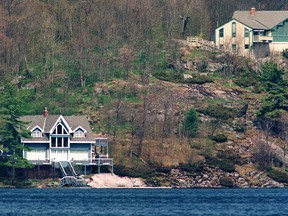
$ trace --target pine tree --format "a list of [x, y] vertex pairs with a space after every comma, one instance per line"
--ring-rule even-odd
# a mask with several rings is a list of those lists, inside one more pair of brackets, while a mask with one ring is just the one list
[[258, 114], [259, 117], [264, 116], [275, 119], [275, 118], [279, 117], [280, 113], [287, 111], [288, 111], [288, 83], [287, 81], [283, 79], [284, 71], [283, 69], [279, 69], [276, 63], [272, 61], [271, 61], [264, 63], [261, 69], [260, 81], [262, 84], [265, 90], [268, 94], [263, 100], [262, 102], [262, 106], [259, 111]]
[[199, 128], [199, 119], [197, 111], [195, 109], [191, 109], [186, 113], [183, 125], [185, 134], [190, 137], [192, 137], [196, 136], [197, 133]]
[[21, 137], [29, 137], [29, 133], [25, 128], [25, 122], [19, 120], [19, 118], [23, 113], [23, 109], [22, 107], [24, 103], [23, 99], [17, 95], [17, 89], [13, 85], [9, 83], [3, 89], [0, 94], [0, 102], [1, 106], [0, 111], [0, 146], [2, 146], [2, 149], [7, 156], [3, 163], [4, 166], [11, 168], [12, 184], [15, 177], [15, 168], [26, 168], [31, 166], [27, 160], [22, 157], [22, 153], [24, 149], [23, 145], [21, 145]]

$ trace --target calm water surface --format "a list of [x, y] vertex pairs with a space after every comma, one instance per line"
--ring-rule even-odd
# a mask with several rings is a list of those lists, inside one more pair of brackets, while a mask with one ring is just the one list
[[288, 215], [288, 189], [70, 189], [0, 189], [0, 215], [101, 215], [182, 215], [262, 215]]

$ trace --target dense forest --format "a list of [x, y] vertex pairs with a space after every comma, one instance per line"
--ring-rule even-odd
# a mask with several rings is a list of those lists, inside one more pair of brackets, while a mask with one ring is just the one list
[[143, 1], [139, 0], [87, 0], [83, 1], [73, 0], [0, 0], [0, 49], [1, 53], [0, 64], [0, 76], [1, 80], [16, 78], [20, 76], [30, 77], [38, 89], [46, 90], [48, 86], [65, 85], [69, 88], [84, 87], [94, 82], [104, 81], [116, 77], [127, 76], [125, 71], [134, 69], [141, 73], [154, 69], [161, 59], [161, 52], [167, 41], [176, 38], [183, 38], [187, 35], [197, 35], [212, 40], [215, 27], [228, 21], [235, 10], [249, 10], [253, 4], [257, 10], [282, 10], [288, 7], [285, 0], [272, 1], [262, 0], [245, 0], [241, 1], [233, 0], [152, 0]]
[[[111, 144], [111, 155], [115, 158], [116, 170], [124, 175], [154, 177], [156, 167], [165, 172], [175, 166], [182, 166], [182, 170], [197, 172], [203, 168], [203, 163], [217, 165], [227, 172], [235, 171], [235, 166], [255, 162], [260, 170], [271, 167], [276, 160], [271, 152], [271, 143], [276, 136], [281, 140], [279, 146], [285, 150], [287, 146], [287, 134], [284, 129], [287, 128], [287, 116], [282, 115], [287, 112], [287, 71], [271, 59], [265, 63], [255, 65], [251, 59], [231, 55], [187, 49], [179, 41], [185, 41], [187, 36], [197, 36], [213, 41], [214, 29], [228, 21], [236, 10], [250, 10], [252, 5], [258, 10], [288, 10], [287, 0], [268, 1], [264, 0], [106, 0], [0, 0], [0, 106], [0, 143], [4, 143], [5, 133], [10, 142], [22, 135], [18, 133], [17, 127], [24, 128], [23, 124], [16, 121], [19, 116], [29, 114], [42, 114], [44, 107], [48, 107], [50, 113], [68, 115], [87, 115], [94, 132], [109, 137]], [[207, 70], [211, 61], [216, 65], [222, 65], [220, 69], [213, 72]], [[187, 71], [182, 65], [193, 62], [195, 70]], [[192, 71], [192, 78], [184, 80], [184, 74]], [[9, 123], [14, 133], [5, 128]], [[280, 161], [277, 165], [285, 168], [285, 164]], [[249, 149], [249, 153], [245, 154], [243, 149]], [[257, 142], [256, 148], [249, 145]]]

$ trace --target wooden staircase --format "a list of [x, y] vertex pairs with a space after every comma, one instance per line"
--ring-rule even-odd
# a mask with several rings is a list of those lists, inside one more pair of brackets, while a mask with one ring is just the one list
[[70, 161], [60, 161], [58, 162], [57, 162], [60, 169], [62, 173], [63, 177], [60, 181], [61, 187], [66, 186], [78, 187], [82, 187], [87, 186], [86, 183], [85, 179], [80, 176], [77, 175], [73, 166]]

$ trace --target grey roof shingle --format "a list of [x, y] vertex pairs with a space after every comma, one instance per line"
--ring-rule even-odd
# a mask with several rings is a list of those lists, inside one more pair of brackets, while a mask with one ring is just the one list
[[[48, 115], [46, 119], [43, 115], [31, 115], [29, 116], [24, 116], [20, 118], [20, 120], [28, 123], [27, 125], [27, 129], [30, 130], [37, 126], [44, 130], [45, 133], [49, 133], [60, 117], [62, 115]], [[62, 116], [69, 126], [73, 132], [76, 128], [80, 126], [81, 127], [87, 131], [85, 138], [71, 138], [71, 141], [85, 141], [94, 142], [95, 140], [94, 136], [89, 124], [88, 119], [84, 116]], [[46, 136], [42, 138], [32, 138], [33, 141], [48, 141], [47, 137]], [[22, 140], [32, 140], [30, 139], [22, 138]]]
[[271, 29], [281, 22], [285, 21], [288, 17], [288, 11], [255, 11], [254, 17], [250, 15], [250, 11], [235, 11], [232, 18], [237, 20], [246, 25], [254, 29], [264, 30], [268, 30]]

